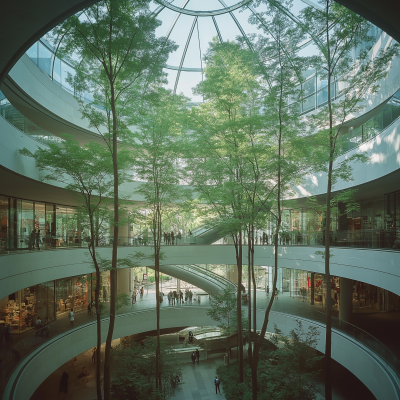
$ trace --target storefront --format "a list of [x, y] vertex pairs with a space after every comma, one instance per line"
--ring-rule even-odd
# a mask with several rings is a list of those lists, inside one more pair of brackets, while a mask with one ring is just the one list
[[18, 199], [0, 195], [0, 251], [5, 251], [29, 248], [32, 233], [34, 229], [37, 234], [34, 240], [33, 247], [37, 247], [36, 238], [38, 235], [39, 247], [43, 249], [49, 248], [79, 246], [81, 245], [81, 231], [76, 208], [48, 203], [31, 201], [23, 199]]
[[1, 314], [0, 323], [10, 324], [13, 334], [19, 334], [34, 328], [36, 320], [40, 317], [42, 321], [54, 319], [54, 281], [50, 281], [42, 284], [23, 289], [8, 296], [0, 300]]
[[81, 276], [73, 277], [61, 279], [56, 281], [56, 292], [57, 318], [67, 315], [72, 309], [75, 312], [81, 311], [86, 309], [89, 301], [91, 301], [90, 295], [91, 291], [91, 276]]

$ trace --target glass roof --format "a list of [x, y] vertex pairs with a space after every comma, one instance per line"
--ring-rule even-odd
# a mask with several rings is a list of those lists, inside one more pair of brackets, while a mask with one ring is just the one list
[[[157, 29], [156, 36], [165, 36], [179, 45], [179, 49], [170, 55], [167, 65], [166, 72], [168, 76], [168, 87], [178, 93], [182, 93], [196, 102], [202, 101], [201, 97], [193, 95], [192, 90], [202, 79], [203, 59], [204, 54], [213, 38], [218, 37], [220, 41], [231, 41], [240, 36], [245, 38], [260, 33], [255, 25], [249, 24], [249, 16], [266, 11], [266, 6], [263, 2], [256, 8], [252, 5], [252, 1], [244, 0], [152, 0], [151, 9], [157, 19], [162, 20], [162, 25]], [[294, 0], [290, 9], [284, 9], [295, 20], [303, 8], [309, 6], [320, 7], [312, 1], [306, 0]], [[302, 51], [309, 54], [317, 49], [313, 46], [306, 46]], [[280, 0], [269, 0], [274, 4], [281, 4]]]

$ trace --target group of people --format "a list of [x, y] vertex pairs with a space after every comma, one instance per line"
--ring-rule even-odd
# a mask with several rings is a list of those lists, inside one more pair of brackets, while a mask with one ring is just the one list
[[144, 292], [144, 288], [143, 286], [138, 289], [135, 287], [132, 293], [132, 305], [137, 303], [137, 294], [139, 293], [140, 298], [143, 298]]
[[188, 303], [186, 302], [192, 303], [193, 296], [193, 292], [191, 290], [187, 289], [186, 289], [184, 295], [181, 290], [177, 291], [170, 291], [167, 296], [169, 305], [181, 304]]
[[[276, 287], [275, 290], [275, 300], [278, 300], [279, 291]], [[266, 296], [269, 297], [269, 293], [270, 291], [269, 284], [266, 288]]]
[[36, 229], [33, 229], [30, 235], [29, 240], [28, 247], [29, 251], [33, 250], [36, 244], [37, 249], [40, 250], [41, 234], [39, 228], [36, 232]]
[[173, 231], [169, 232], [165, 232], [163, 233], [164, 243], [167, 245], [171, 245], [178, 244], [178, 241], [180, 241], [182, 237], [181, 233], [179, 230], [177, 234], [173, 233], [175, 232]]

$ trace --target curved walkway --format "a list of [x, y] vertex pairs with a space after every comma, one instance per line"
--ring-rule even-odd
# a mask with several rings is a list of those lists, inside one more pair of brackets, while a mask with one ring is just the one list
[[[23, 251], [1, 256], [0, 281], [0, 293], [6, 295], [27, 287], [47, 281], [94, 272], [86, 248], [27, 252]], [[337, 276], [357, 280], [377, 286], [400, 295], [400, 251], [391, 251], [332, 247], [331, 274]], [[209, 293], [219, 292], [221, 287], [203, 278], [199, 279], [189, 271], [177, 266], [200, 264], [236, 264], [235, 253], [233, 245], [182, 245], [163, 247], [165, 258], [162, 272], [193, 284]], [[320, 251], [322, 247], [310, 246], [280, 246], [279, 251], [279, 268], [299, 269], [312, 272], [324, 273], [324, 265], [322, 257], [314, 255], [316, 251]], [[269, 266], [274, 266], [274, 257], [273, 246], [260, 246], [255, 246], [254, 265]], [[142, 261], [142, 265], [151, 267], [153, 263], [151, 256], [153, 249], [149, 246], [132, 247], [128, 246], [120, 246], [118, 252], [120, 258], [131, 256], [137, 249], [150, 257]], [[103, 258], [111, 258], [111, 248], [100, 247], [98, 252]], [[247, 264], [246, 256], [247, 250], [245, 246], [243, 253], [243, 263]]]
[[[371, 337], [354, 327], [340, 321], [334, 324], [332, 347], [332, 357], [351, 372], [367, 386], [377, 399], [394, 400], [400, 398], [400, 382], [397, 374], [389, 357], [391, 353]], [[94, 321], [66, 331], [46, 341], [27, 356], [23, 360], [14, 371], [7, 385], [3, 399], [28, 400], [42, 381], [61, 365], [95, 345], [96, 341], [96, 325]], [[199, 306], [166, 306], [161, 308], [161, 329], [182, 327], [180, 321], [184, 321], [184, 326], [205, 326], [215, 324], [206, 314], [206, 304]], [[155, 330], [155, 309], [148, 309], [133, 312], [123, 313], [117, 316], [114, 334], [114, 338]], [[324, 324], [317, 321], [321, 317], [319, 313], [307, 311], [307, 316], [301, 315], [303, 311], [301, 307], [297, 311], [297, 315], [291, 315], [275, 311], [271, 313], [268, 330], [272, 331], [275, 322], [286, 336], [296, 325], [296, 320], [300, 320], [306, 325], [316, 326], [320, 332], [317, 350], [324, 352]], [[264, 311], [260, 308], [257, 312], [258, 321], [257, 328], [261, 328]], [[104, 319], [102, 325], [102, 341], [106, 336], [108, 319]]]

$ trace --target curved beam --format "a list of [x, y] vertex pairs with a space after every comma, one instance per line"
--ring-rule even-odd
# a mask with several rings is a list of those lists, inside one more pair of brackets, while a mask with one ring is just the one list
[[223, 42], [222, 36], [219, 29], [217, 22], [214, 16], [212, 17], [214, 25], [216, 29], [220, 42]]
[[180, 13], [197, 17], [204, 17], [211, 16], [222, 15], [240, 8], [246, 5], [252, 1], [250, 0], [243, 0], [236, 4], [222, 9], [207, 11], [203, 11], [189, 10], [179, 7], [173, 5], [164, 0], [154, 0], [158, 3], [173, 11]]
[[176, 92], [179, 80], [183, 65], [186, 55], [188, 47], [190, 43], [193, 33], [195, 27], [197, 22], [198, 17], [195, 17], [191, 29], [189, 33], [185, 47], [182, 56], [175, 83], [174, 90], [174, 95]]
[[[250, 50], [254, 51], [253, 47], [251, 43], [243, 29], [239, 22], [231, 10], [229, 13], [231, 17], [234, 21], [236, 25], [240, 31], [248, 46]], [[226, 3], [222, 0], [219, 0], [219, 1], [223, 6], [227, 7]]]

